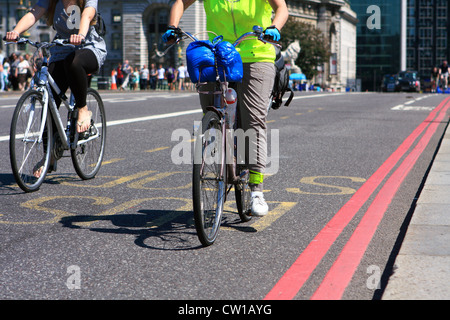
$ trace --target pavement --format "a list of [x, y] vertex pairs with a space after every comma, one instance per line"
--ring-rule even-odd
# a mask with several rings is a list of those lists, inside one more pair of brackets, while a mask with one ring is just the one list
[[384, 300], [450, 300], [450, 294], [450, 125], [446, 130], [421, 193], [419, 197], [404, 239], [394, 264], [393, 273], [390, 277], [382, 298]]

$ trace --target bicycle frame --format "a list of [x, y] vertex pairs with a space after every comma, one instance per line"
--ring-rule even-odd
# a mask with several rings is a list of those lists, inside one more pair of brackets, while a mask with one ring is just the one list
[[[226, 133], [222, 135], [221, 144], [221, 150], [226, 151], [224, 152], [222, 152], [219, 161], [220, 165], [221, 163], [220, 172], [220, 176], [224, 176], [224, 167], [227, 163], [226, 160], [226, 156], [228, 153], [226, 152], [227, 141], [227, 136], [226, 132], [227, 132], [226, 127], [225, 114], [217, 110], [217, 106], [211, 107], [213, 106], [205, 108], [208, 111], [212, 111], [216, 112], [219, 116], [221, 120], [221, 132]], [[204, 134], [200, 132], [197, 136], [198, 142], [199, 140], [202, 144], [204, 141]], [[204, 162], [202, 162], [201, 165], [201, 172], [203, 172]]]
[[[46, 66], [44, 72], [47, 72], [48, 82], [43, 86], [36, 89], [43, 93], [44, 110], [44, 114], [47, 114], [49, 108], [50, 108], [51, 114], [55, 122], [58, 133], [61, 137], [66, 136], [66, 139], [61, 139], [62, 145], [67, 151], [70, 147], [69, 137], [66, 133], [64, 127], [61, 117], [56, 105], [51, 89], [52, 87], [59, 96], [61, 93], [60, 89], [56, 84], [51, 76], [48, 72]], [[68, 104], [67, 99], [61, 99], [64, 105], [68, 110], [69, 112], [73, 112], [75, 106]], [[41, 127], [40, 137], [38, 138], [42, 139], [43, 131], [43, 127]]]

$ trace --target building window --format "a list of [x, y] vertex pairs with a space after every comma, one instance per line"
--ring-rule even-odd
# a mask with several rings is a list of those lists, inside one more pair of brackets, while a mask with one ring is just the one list
[[120, 24], [122, 22], [121, 18], [121, 14], [117, 12], [113, 12], [112, 15], [112, 19], [111, 23], [114, 24]]
[[121, 34], [116, 32], [117, 33], [112, 33], [111, 38], [111, 49], [114, 50], [120, 50], [122, 47], [122, 43]]

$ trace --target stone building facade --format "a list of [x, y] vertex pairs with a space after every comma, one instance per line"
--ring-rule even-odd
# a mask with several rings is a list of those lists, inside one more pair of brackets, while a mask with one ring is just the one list
[[[109, 75], [111, 70], [119, 63], [128, 60], [132, 66], [150, 65], [152, 63], [175, 67], [184, 61], [184, 52], [189, 42], [185, 41], [170, 50], [166, 56], [161, 57], [161, 53], [164, 49], [164, 45], [161, 40], [161, 35], [166, 31], [172, 0], [101, 0], [99, 4], [99, 9], [106, 23], [107, 31], [105, 38], [108, 48], [108, 57], [100, 75]], [[323, 32], [328, 40], [333, 59], [327, 64], [317, 67], [322, 71], [317, 79], [311, 80], [320, 83], [324, 86], [339, 90], [347, 86], [347, 79], [354, 79], [356, 72], [356, 15], [351, 9], [347, 1], [337, 0], [287, 0], [290, 15], [300, 20], [313, 24]], [[184, 14], [180, 24], [181, 28], [196, 34], [202, 39], [206, 38], [206, 19], [203, 8], [203, 0], [198, 0]], [[2, 38], [7, 29], [11, 29], [15, 24], [18, 17], [18, 7], [22, 4], [27, 7], [31, 7], [35, 0], [24, 3], [20, 0], [0, 0], [0, 34]], [[43, 22], [39, 22], [30, 32], [30, 37], [34, 40], [47, 40], [53, 37], [54, 31]]]
[[331, 55], [330, 62], [321, 66], [317, 66], [320, 72], [316, 79], [312, 79], [312, 82], [321, 84], [323, 86], [339, 91], [347, 87], [349, 82], [351, 87], [355, 86], [356, 79], [356, 27], [358, 20], [355, 12], [352, 11], [348, 1], [334, 0], [293, 0], [287, 2], [290, 15], [303, 22], [309, 23], [321, 30], [328, 42]]

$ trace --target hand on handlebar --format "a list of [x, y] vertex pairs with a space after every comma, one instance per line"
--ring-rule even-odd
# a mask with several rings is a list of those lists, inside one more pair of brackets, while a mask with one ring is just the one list
[[280, 32], [275, 26], [270, 26], [264, 30], [264, 38], [268, 37], [270, 39], [276, 42], [278, 42], [279, 41], [281, 37]]
[[76, 46], [79, 45], [84, 44], [85, 38], [85, 36], [81, 34], [73, 34], [70, 36], [69, 43]]
[[162, 36], [162, 40], [166, 43], [170, 44], [176, 41], [177, 36], [176, 35], [177, 30], [179, 30], [180, 29], [173, 26], [169, 26], [167, 30]]
[[13, 30], [14, 31], [7, 32], [5, 37], [3, 37], [3, 40], [6, 41], [10, 41], [15, 42], [19, 40], [20, 36], [21, 35], [17, 32]]

